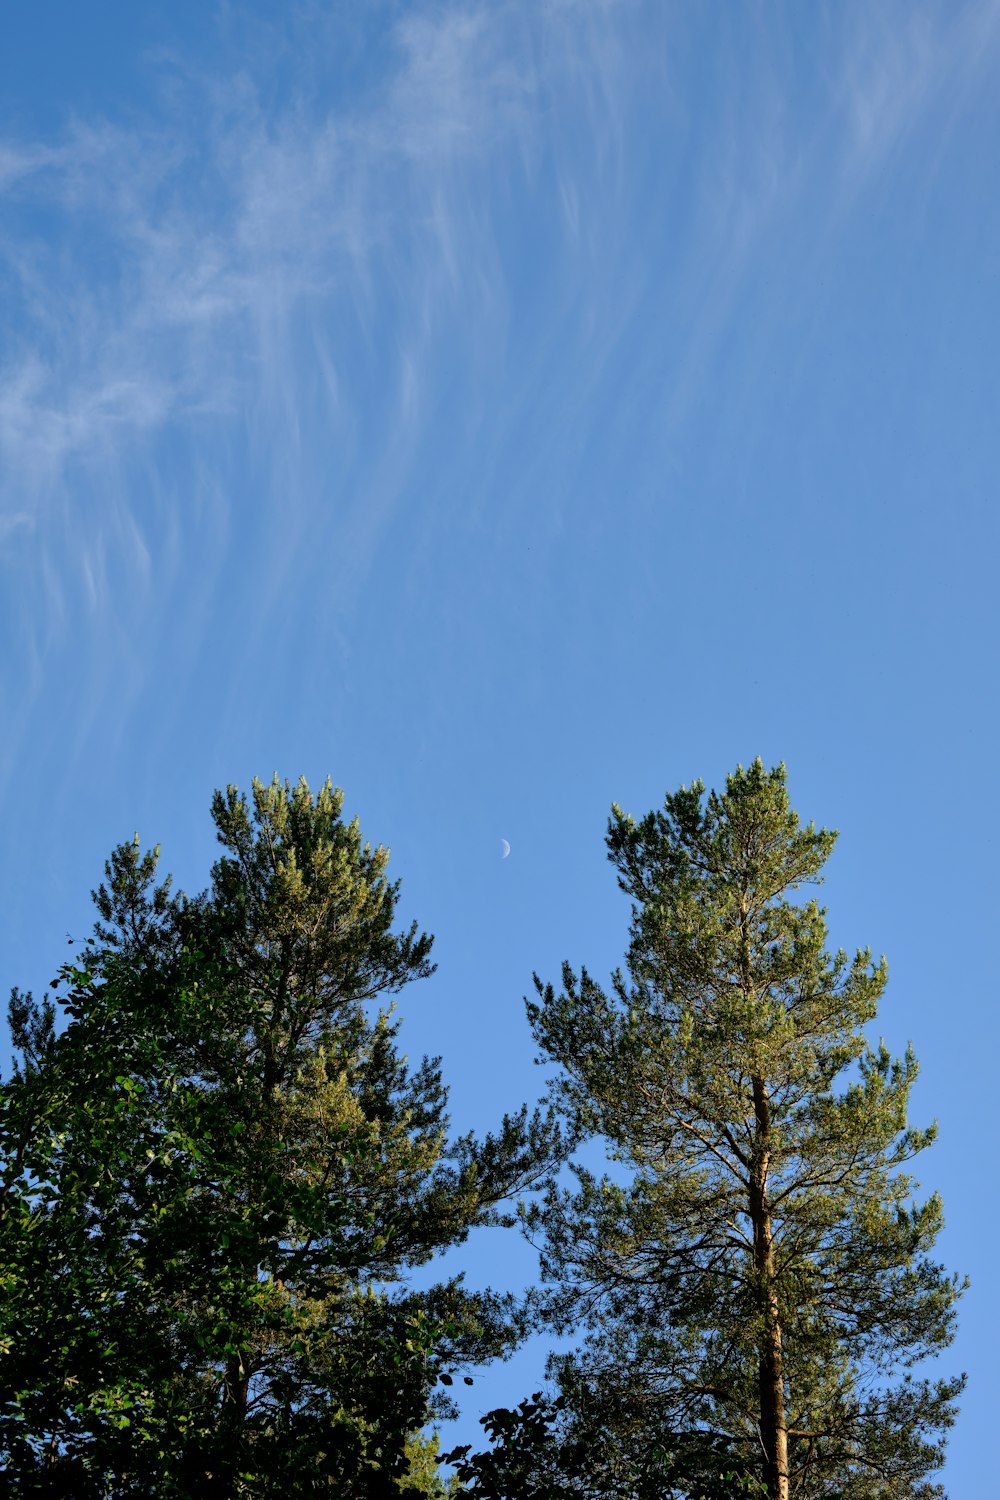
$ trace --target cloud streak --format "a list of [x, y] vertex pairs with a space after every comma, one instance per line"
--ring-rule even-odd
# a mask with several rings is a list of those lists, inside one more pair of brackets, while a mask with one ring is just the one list
[[[394, 38], [395, 63], [381, 97], [358, 115], [322, 113], [310, 99], [290, 98], [277, 110], [265, 107], [259, 85], [245, 76], [207, 90], [198, 79], [182, 78], [171, 117], [133, 128], [76, 124], [56, 146], [6, 144], [0, 152], [0, 211], [5, 221], [3, 268], [8, 316], [0, 383], [0, 509], [6, 517], [32, 517], [39, 526], [55, 510], [65, 539], [69, 492], [88, 477], [100, 484], [110, 453], [118, 469], [166, 428], [215, 419], [279, 426], [293, 452], [304, 327], [333, 311], [371, 335], [385, 278], [398, 283], [398, 305], [415, 301], [422, 315], [408, 322], [392, 379], [397, 389], [396, 420], [404, 427], [417, 417], [421, 339], [430, 335], [438, 301], [462, 275], [454, 200], [456, 175], [502, 146], [522, 124], [529, 83], [503, 54], [500, 24], [485, 10], [402, 22]], [[341, 406], [345, 384], [333, 339], [313, 338], [323, 401]], [[90, 526], [78, 535], [78, 555], [87, 554]]]
[[[698, 90], [684, 75], [690, 12], [618, 0], [405, 8], [368, 59], [371, 84], [348, 105], [331, 101], [323, 74], [344, 19], [317, 7], [225, 55], [200, 73], [178, 57], [158, 60], [148, 115], [129, 124], [75, 119], [57, 141], [0, 141], [0, 286], [6, 318], [0, 363], [0, 569], [5, 569], [7, 620], [37, 683], [47, 651], [74, 620], [117, 631], [183, 584], [207, 612], [210, 587], [242, 534], [261, 629], [305, 543], [335, 525], [328, 589], [348, 611], [401, 501], [435, 396], [435, 359], [448, 341], [469, 369], [501, 360], [509, 333], [511, 294], [500, 244], [504, 200], [534, 192], [547, 171], [566, 266], [539, 352], [571, 328], [581, 358], [565, 413], [594, 399], [627, 329], [646, 317], [656, 267], [634, 268], [621, 189], [640, 138], [632, 111], [637, 77], [651, 78], [677, 139], [663, 143], [679, 160]], [[745, 271], [817, 168], [839, 172], [845, 203], [945, 91], [971, 88], [996, 35], [997, 5], [967, 6], [953, 25], [937, 8], [913, 8], [900, 28], [851, 11], [815, 139], [801, 141], [786, 101], [781, 46], [762, 36], [762, 67], [744, 87], [741, 58], [729, 51], [725, 112], [710, 131], [697, 121], [702, 181], [678, 204], [689, 220], [669, 226], [678, 274], [666, 422], [680, 427], [706, 383]], [[548, 371], [540, 355], [494, 423], [498, 443]], [[306, 59], [293, 86], [275, 86], [271, 58]]]
[[933, 104], [946, 95], [953, 111], [961, 107], [978, 83], [995, 50], [1000, 32], [1000, 5], [994, 0], [976, 0], [959, 6], [912, 6], [860, 9], [847, 29], [838, 92], [849, 125], [845, 138], [845, 173], [849, 181], [871, 174], [901, 145]]
[[[212, 633], [214, 651], [236, 628], [246, 656], [271, 628], [294, 571], [324, 558], [325, 628], [337, 642], [409, 481], [442, 343], [475, 351], [503, 339], [506, 295], [484, 183], [503, 193], [537, 153], [540, 97], [567, 69], [600, 74], [600, 50], [619, 9], [563, 5], [540, 8], [529, 25], [519, 4], [411, 10], [370, 44], [370, 86], [344, 104], [329, 78], [344, 18], [316, 5], [219, 45], [209, 69], [165, 54], [151, 64], [148, 112], [127, 122], [72, 118], [56, 140], [0, 140], [0, 619], [11, 667], [0, 684], [6, 728], [0, 782], [10, 775], [36, 715], [44, 713], [54, 671], [70, 682], [58, 705], [72, 759], [96, 724], [111, 736], [149, 685], [142, 665], [179, 640], [193, 661], [199, 636]], [[246, 689], [230, 671], [220, 702]], [[277, 79], [291, 57], [290, 82]]]

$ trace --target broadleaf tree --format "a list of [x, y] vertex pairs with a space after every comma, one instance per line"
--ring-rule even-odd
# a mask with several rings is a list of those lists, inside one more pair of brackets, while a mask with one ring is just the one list
[[583, 1346], [551, 1363], [563, 1389], [626, 1414], [633, 1445], [647, 1432], [700, 1430], [719, 1439], [777, 1500], [909, 1500], [943, 1493], [928, 1477], [939, 1465], [965, 1377], [934, 1378], [914, 1368], [950, 1343], [963, 1285], [928, 1254], [943, 1224], [939, 1195], [918, 1202], [908, 1164], [935, 1139], [935, 1129], [909, 1126], [906, 1108], [918, 1067], [910, 1047], [900, 1060], [865, 1037], [888, 979], [885, 960], [827, 950], [825, 908], [794, 893], [819, 879], [837, 834], [802, 823], [789, 804], [784, 766], [767, 771], [760, 760], [728, 777], [724, 793], [684, 786], [638, 822], [614, 805], [606, 845], [633, 911], [627, 965], [606, 988], [565, 965], [561, 991], [538, 980], [528, 1014], [544, 1060], [559, 1065], [551, 1095], [574, 1127], [603, 1140], [610, 1161], [604, 1173], [577, 1164], [575, 1188], [555, 1180], [525, 1214], [529, 1234], [540, 1246], [553, 1327], [583, 1330]]
[[460, 1445], [445, 1455], [470, 1500], [668, 1500], [734, 1500], [763, 1493], [756, 1477], [734, 1462], [727, 1440], [696, 1430], [680, 1433], [672, 1423], [658, 1430], [650, 1422], [648, 1409], [631, 1420], [620, 1402], [595, 1404], [592, 1391], [579, 1388], [556, 1395], [537, 1392], [514, 1409], [501, 1408], [487, 1413], [480, 1421], [492, 1441], [489, 1449], [473, 1453], [471, 1444]]
[[223, 851], [204, 895], [188, 900], [157, 879], [157, 856], [132, 841], [115, 849], [95, 897], [100, 919], [85, 952], [61, 971], [61, 1002], [70, 1022], [56, 1037], [52, 1004], [14, 994], [10, 1016], [21, 1063], [0, 1089], [4, 1298], [0, 1315], [0, 1454], [25, 1495], [257, 1497], [303, 1490], [358, 1499], [443, 1492], [422, 1427], [449, 1410], [449, 1371], [510, 1351], [523, 1328], [515, 1299], [467, 1290], [454, 1275], [418, 1293], [407, 1284], [412, 1272], [480, 1226], [513, 1222], [505, 1202], [529, 1189], [560, 1149], [558, 1133], [543, 1115], [517, 1111], [491, 1136], [450, 1141], [438, 1059], [410, 1068], [396, 1046], [398, 1023], [385, 999], [430, 971], [430, 937], [393, 928], [399, 887], [386, 879], [387, 850], [366, 845], [329, 781], [317, 792], [275, 781], [216, 795], [212, 812]]

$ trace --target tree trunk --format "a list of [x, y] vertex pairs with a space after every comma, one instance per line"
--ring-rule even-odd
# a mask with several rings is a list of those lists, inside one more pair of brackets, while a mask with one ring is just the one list
[[760, 1352], [759, 1379], [760, 1428], [766, 1456], [765, 1476], [769, 1494], [780, 1500], [788, 1500], [789, 1493], [787, 1432], [784, 1404], [781, 1331], [776, 1297], [769, 1289], [766, 1310], [766, 1331]]
[[220, 1445], [212, 1477], [220, 1500], [233, 1500], [237, 1493], [237, 1476], [240, 1468], [243, 1451], [244, 1426], [248, 1410], [249, 1376], [238, 1355], [228, 1361], [223, 1403], [219, 1426]]
[[772, 1227], [767, 1196], [769, 1109], [763, 1080], [753, 1079], [757, 1132], [756, 1144], [751, 1168], [750, 1209], [754, 1233], [754, 1260], [757, 1284], [760, 1289], [763, 1330], [760, 1341], [758, 1384], [761, 1439], [765, 1455], [764, 1476], [769, 1495], [778, 1500], [788, 1500], [789, 1494], [787, 1429], [785, 1411], [780, 1311], [774, 1284], [774, 1259]]

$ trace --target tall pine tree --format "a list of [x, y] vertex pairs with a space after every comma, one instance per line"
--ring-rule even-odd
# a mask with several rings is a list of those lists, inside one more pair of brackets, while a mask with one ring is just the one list
[[253, 1497], [302, 1492], [375, 1500], [394, 1493], [443, 1493], [418, 1430], [446, 1404], [452, 1370], [503, 1354], [516, 1342], [517, 1308], [510, 1299], [467, 1291], [455, 1277], [417, 1293], [408, 1284], [412, 1272], [480, 1225], [509, 1221], [502, 1202], [531, 1185], [557, 1145], [547, 1122], [522, 1110], [484, 1140], [447, 1141], [446, 1097], [436, 1059], [411, 1070], [400, 1056], [388, 997], [431, 971], [429, 937], [393, 928], [399, 887], [386, 879], [387, 850], [366, 845], [329, 782], [317, 793], [275, 782], [215, 795], [213, 814], [222, 850], [207, 891], [195, 900], [174, 896], [136, 840], [115, 849], [95, 898], [101, 920], [83, 958], [64, 969], [62, 1002], [71, 1022], [56, 1038], [51, 1006], [15, 994], [10, 1017], [22, 1062], [0, 1091], [0, 1241], [5, 1267], [0, 1324], [0, 1453], [25, 1495]]
[[579, 1407], [616, 1411], [633, 1448], [650, 1433], [700, 1431], [718, 1440], [780, 1500], [903, 1500], [943, 1493], [925, 1477], [943, 1462], [942, 1435], [951, 1424], [964, 1378], [930, 1380], [910, 1368], [952, 1341], [960, 1283], [927, 1255], [943, 1223], [940, 1197], [914, 1202], [916, 1184], [904, 1168], [936, 1135], [907, 1124], [907, 1101], [918, 1067], [910, 1048], [901, 1060], [864, 1039], [887, 981], [886, 962], [826, 950], [825, 909], [793, 893], [819, 878], [837, 835], [801, 823], [789, 806], [784, 766], [768, 771], [758, 762], [729, 776], [724, 794], [684, 787], [638, 823], [614, 806], [606, 843], [622, 889], [633, 901], [627, 977], [616, 972], [609, 992], [565, 966], [561, 994], [539, 982], [528, 1013], [544, 1056], [561, 1066], [553, 1096], [576, 1125], [604, 1139], [615, 1168], [603, 1177], [577, 1166], [575, 1190], [553, 1184], [526, 1216], [531, 1235], [540, 1239], [554, 1325], [587, 1330], [582, 1350], [553, 1362], [564, 1392]]

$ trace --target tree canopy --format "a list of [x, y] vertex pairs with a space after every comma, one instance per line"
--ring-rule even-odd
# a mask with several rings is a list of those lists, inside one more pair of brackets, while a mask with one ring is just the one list
[[918, 1068], [910, 1047], [900, 1060], [864, 1037], [887, 981], [886, 961], [826, 950], [825, 909], [793, 894], [820, 876], [837, 834], [802, 823], [789, 805], [784, 766], [767, 771], [760, 761], [729, 776], [723, 794], [695, 781], [638, 822], [614, 806], [606, 844], [621, 887], [633, 903], [627, 974], [616, 972], [608, 989], [565, 965], [561, 992], [539, 981], [528, 1013], [544, 1058], [560, 1065], [552, 1096], [572, 1125], [604, 1140], [611, 1160], [603, 1176], [577, 1164], [575, 1189], [551, 1180], [544, 1198], [525, 1211], [528, 1230], [540, 1242], [552, 1326], [586, 1331], [580, 1351], [552, 1361], [552, 1372], [575, 1403], [618, 1412], [633, 1445], [652, 1447], [659, 1432], [696, 1430], [717, 1440], [779, 1500], [891, 1500], [942, 1494], [926, 1477], [943, 1462], [943, 1440], [965, 1377], [930, 1379], [912, 1368], [951, 1343], [961, 1283], [928, 1255], [943, 1223], [938, 1194], [919, 1202], [907, 1165], [934, 1141], [935, 1129], [908, 1125], [907, 1102]]
[[[866, 1038], [887, 982], [886, 960], [827, 949], [825, 909], [795, 893], [820, 879], [837, 835], [802, 823], [789, 805], [785, 771], [756, 762], [714, 793], [695, 781], [638, 821], [613, 806], [607, 851], [633, 907], [626, 967], [605, 988], [566, 964], [560, 991], [538, 979], [527, 1013], [543, 1059], [557, 1066], [547, 1110], [514, 1109], [492, 1135], [451, 1139], [439, 1058], [411, 1067], [400, 1054], [393, 996], [433, 971], [429, 936], [395, 924], [400, 886], [386, 877], [388, 854], [343, 819], [340, 791], [278, 782], [217, 793], [211, 809], [222, 851], [202, 895], [177, 895], [137, 838], [114, 849], [95, 895], [94, 935], [58, 975], [58, 1004], [13, 991], [8, 1011], [16, 1066], [0, 1087], [0, 1462], [16, 1494], [110, 1500], [317, 1493], [357, 1500], [465, 1494], [474, 1500], [710, 1500], [765, 1493], [779, 1500], [931, 1500], [964, 1377], [931, 1378], [919, 1366], [951, 1343], [963, 1283], [930, 1256], [943, 1219], [939, 1195], [920, 1200], [909, 1166], [936, 1135], [907, 1121], [917, 1062]], [[540, 1311], [553, 1333], [583, 1335], [577, 1350], [550, 1358], [555, 1389], [485, 1417], [490, 1449], [441, 1454], [427, 1424], [451, 1413], [454, 1374], [512, 1351]], [[514, 1227], [519, 1219], [540, 1248], [543, 1291], [517, 1300], [446, 1277], [417, 1292], [409, 1278], [480, 1225]], [[590, 1138], [605, 1147], [606, 1171], [575, 1161], [575, 1186], [562, 1175], [568, 1151]]]
[[481, 1225], [513, 1222], [503, 1202], [529, 1188], [557, 1150], [558, 1134], [538, 1113], [513, 1112], [493, 1136], [450, 1141], [438, 1058], [410, 1069], [396, 1047], [398, 1023], [384, 999], [432, 971], [429, 936], [393, 927], [399, 887], [386, 879], [387, 850], [366, 844], [329, 781], [317, 792], [275, 781], [215, 796], [212, 812], [223, 851], [205, 893], [190, 900], [157, 881], [158, 849], [144, 854], [137, 839], [114, 850], [94, 897], [100, 920], [82, 955], [62, 969], [58, 989], [69, 1023], [57, 1037], [53, 1004], [14, 992], [9, 1015], [18, 1064], [0, 1091], [0, 1240], [4, 1292], [0, 1339], [0, 1454], [23, 1495], [264, 1496], [296, 1490], [373, 1500], [388, 1493], [443, 1494], [422, 1429], [434, 1412], [448, 1412], [447, 1372], [506, 1353], [520, 1336], [515, 1300], [465, 1288], [456, 1276], [418, 1293], [406, 1285], [407, 1274]]

